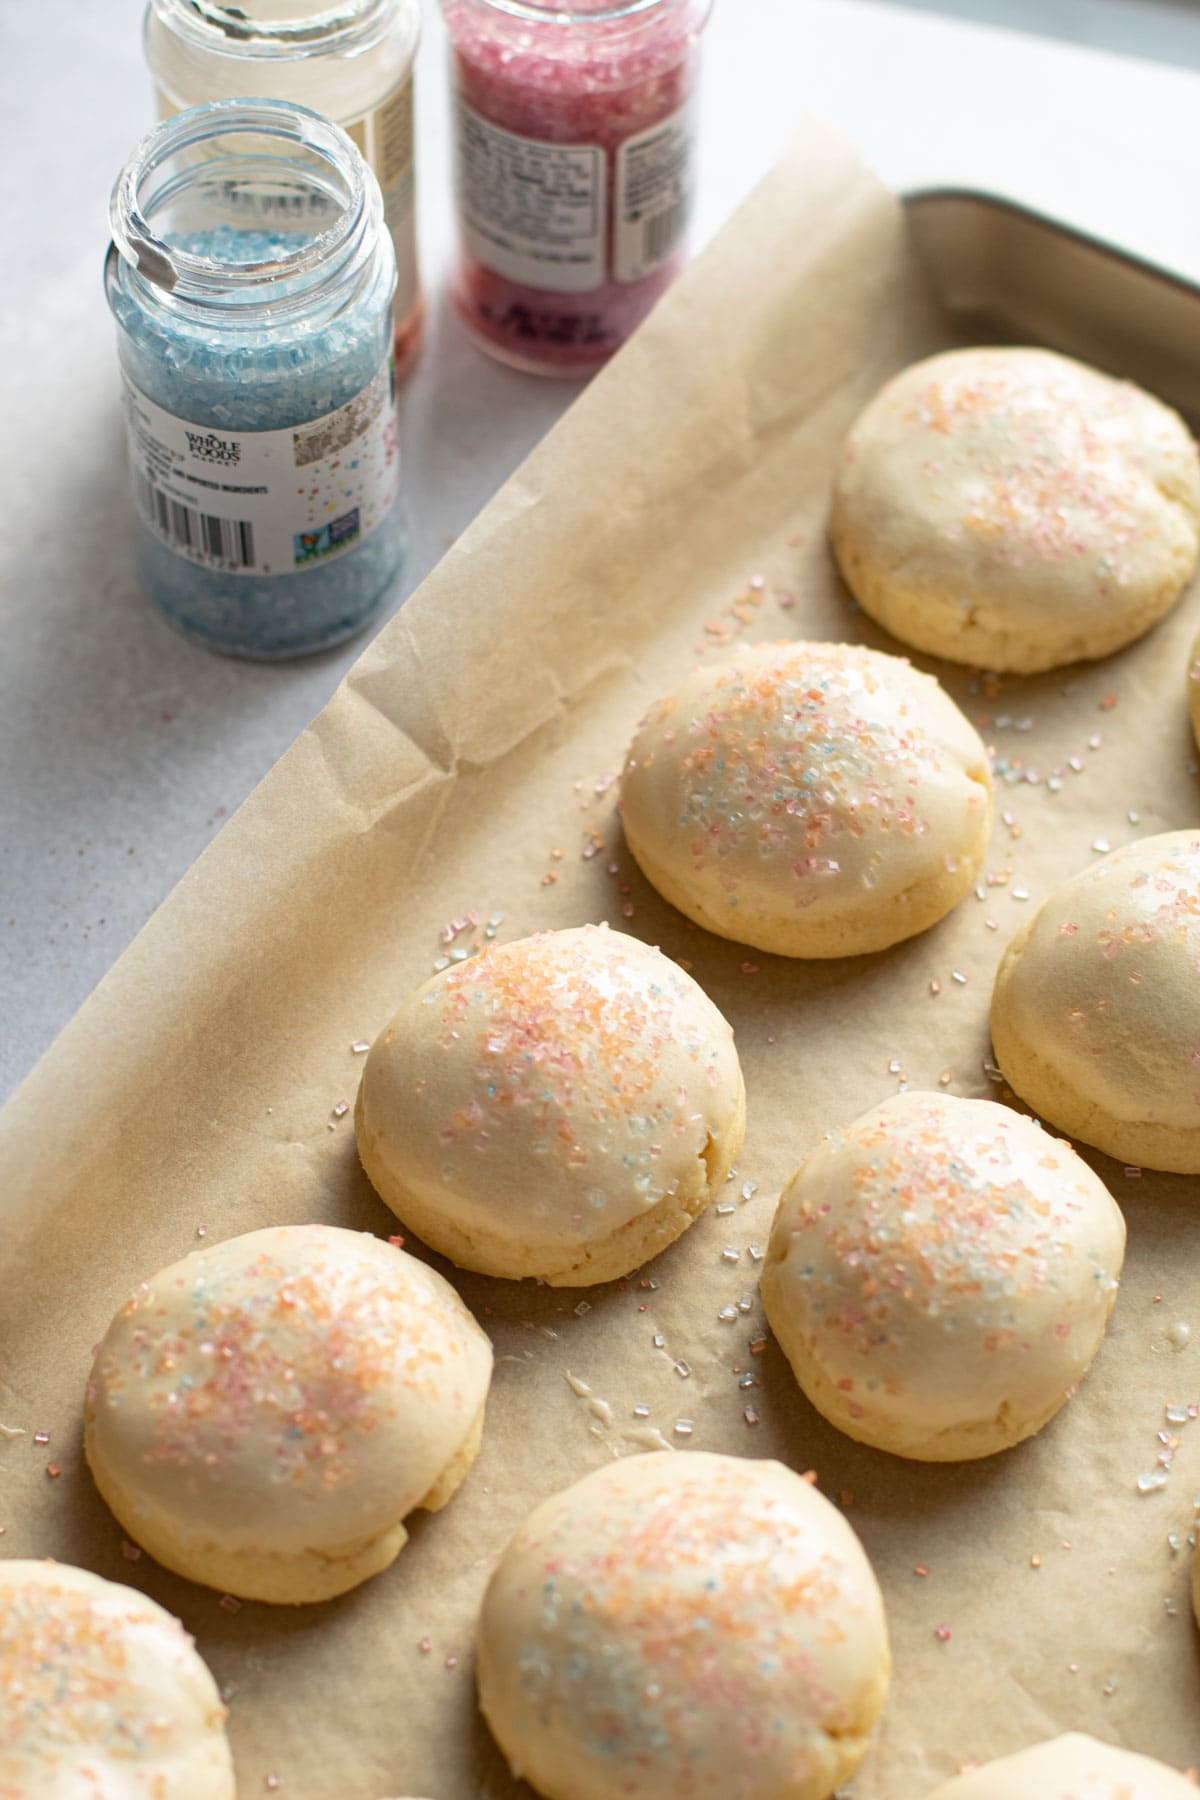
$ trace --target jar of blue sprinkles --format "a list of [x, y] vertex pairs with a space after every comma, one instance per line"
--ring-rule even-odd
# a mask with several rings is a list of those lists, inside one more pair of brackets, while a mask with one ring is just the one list
[[105, 291], [116, 321], [135, 500], [142, 526], [140, 569], [148, 593], [169, 621], [211, 649], [252, 659], [280, 659], [319, 651], [360, 631], [372, 619], [399, 565], [403, 550], [391, 313], [396, 263], [376, 181], [345, 132], [309, 109], [283, 101], [238, 99], [197, 106], [162, 123], [138, 144], [113, 189]]

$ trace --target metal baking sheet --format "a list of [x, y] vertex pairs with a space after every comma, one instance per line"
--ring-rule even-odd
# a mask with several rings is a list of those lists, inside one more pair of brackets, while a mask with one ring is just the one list
[[994, 194], [973, 190], [933, 189], [911, 192], [903, 198], [912, 240], [943, 304], [974, 341], [1039, 342], [1145, 385], [1175, 406], [1195, 425], [1200, 419], [1200, 285], [1053, 218]]

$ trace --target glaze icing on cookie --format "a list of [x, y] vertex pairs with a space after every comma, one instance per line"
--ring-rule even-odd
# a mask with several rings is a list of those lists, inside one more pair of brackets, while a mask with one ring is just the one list
[[385, 1202], [431, 1246], [465, 1267], [510, 1277], [534, 1275], [554, 1284], [596, 1283], [628, 1272], [678, 1236], [705, 1207], [738, 1153], [746, 1123], [744, 1090], [731, 1027], [689, 974], [657, 950], [616, 931], [591, 925], [498, 945], [430, 980], [400, 1008], [367, 1056], [355, 1115], [359, 1149], [366, 1171]]
[[328, 1598], [389, 1565], [405, 1542], [404, 1517], [417, 1506], [437, 1508], [451, 1496], [476, 1454], [491, 1369], [490, 1345], [448, 1283], [419, 1260], [367, 1234], [313, 1225], [260, 1230], [196, 1252], [142, 1284], [115, 1317], [97, 1350], [85, 1410], [85, 1446], [98, 1488], [130, 1536], [176, 1572], [245, 1597], [296, 1602]]
[[991, 1026], [997, 1061], [1016, 1092], [1051, 1124], [1127, 1163], [1187, 1173], [1200, 1170], [1200, 833], [1181, 831], [1143, 839], [1108, 855], [1058, 888], [1010, 943], [1000, 963], [992, 1001]]
[[1023, 348], [985, 348], [946, 352], [902, 371], [869, 403], [849, 435], [835, 481], [831, 521], [832, 543], [846, 583], [865, 610], [902, 641], [936, 655], [993, 669], [1031, 672], [1108, 654], [1141, 635], [1170, 609], [1195, 571], [1200, 534], [1200, 464], [1189, 432], [1178, 415], [1139, 388], [1049, 351]]
[[689, 917], [724, 937], [789, 956], [830, 957], [881, 949], [928, 927], [952, 908], [973, 882], [991, 829], [991, 785], [986, 752], [974, 730], [933, 678], [916, 671], [904, 660], [855, 646], [790, 642], [746, 649], [720, 666], [694, 671], [644, 718], [629, 750], [621, 783], [621, 810], [628, 846], [654, 887]]
[[919, 1460], [955, 1460], [990, 1455], [1036, 1432], [1062, 1405], [1096, 1354], [1115, 1298], [1126, 1238], [1122, 1214], [1103, 1184], [1069, 1146], [1041, 1130], [1033, 1121], [992, 1102], [912, 1092], [893, 1097], [824, 1139], [803, 1163], [781, 1198], [761, 1283], [767, 1316], [806, 1395], [833, 1424], [860, 1441]]
[[235, 1789], [223, 1707], [213, 1679], [180, 1623], [143, 1594], [71, 1566], [50, 1561], [0, 1560], [0, 1795], [9, 1800], [233, 1800]]
[[863, 1550], [845, 1519], [807, 1481], [778, 1463], [687, 1452], [634, 1455], [602, 1468], [537, 1507], [509, 1545], [488, 1586], [477, 1632], [480, 1705], [511, 1767], [549, 1800], [656, 1800], [685, 1793], [694, 1800], [823, 1800], [860, 1762], [886, 1693], [890, 1664], [882, 1599]]

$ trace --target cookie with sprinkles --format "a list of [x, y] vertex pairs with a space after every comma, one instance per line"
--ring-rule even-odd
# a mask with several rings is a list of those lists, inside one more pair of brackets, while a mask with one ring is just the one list
[[0, 1794], [7, 1800], [210, 1800], [234, 1800], [235, 1782], [223, 1707], [214, 1680], [179, 1621], [141, 1593], [69, 1565], [46, 1561], [0, 1560]]
[[628, 1457], [597, 1470], [536, 1508], [509, 1544], [487, 1587], [476, 1636], [480, 1706], [514, 1774], [552, 1800], [825, 1800], [861, 1761], [888, 1689], [890, 1658], [882, 1597], [862, 1546], [844, 1517], [805, 1479], [778, 1463], [699, 1453], [656, 1453]]
[[852, 645], [799, 642], [744, 648], [724, 664], [694, 671], [644, 718], [628, 751], [621, 780], [621, 811], [627, 845], [650, 882], [688, 917], [722, 937], [792, 957], [829, 958], [882, 950], [933, 925], [969, 891], [984, 855], [991, 825], [991, 780], [985, 748], [973, 728], [932, 676], [914, 670], [906, 660]]
[[417, 1506], [436, 1511], [454, 1494], [477, 1454], [492, 1364], [491, 1345], [449, 1284], [427, 1265], [371, 1235], [316, 1224], [259, 1230], [193, 1253], [142, 1284], [115, 1316], [96, 1352], [85, 1408], [85, 1451], [98, 1488], [128, 1535], [176, 1573], [243, 1598], [286, 1603], [320, 1601], [344, 1592], [391, 1564], [407, 1539], [403, 1521]]
[[1136, 386], [1049, 351], [1026, 348], [978, 348], [943, 353], [908, 368], [887, 384], [866, 407], [849, 434], [835, 479], [830, 524], [832, 545], [844, 580], [865, 611], [903, 642], [940, 657], [999, 671], [1034, 672], [1109, 654], [1138, 638], [1170, 610], [1195, 572], [1200, 541], [1200, 462], [1189, 431], [1176, 413]]
[[991, 1028], [996, 1060], [1015, 1092], [1050, 1123], [1128, 1165], [1200, 1174], [1200, 832], [1180, 831], [1139, 840], [1106, 856], [1059, 887], [1009, 944], [999, 965], [991, 1006]]
[[1072, 1148], [1029, 1119], [993, 1102], [911, 1091], [891, 1098], [825, 1138], [803, 1163], [781, 1196], [761, 1281], [766, 1314], [805, 1395], [830, 1422], [856, 1440], [918, 1461], [954, 1461], [988, 1456], [1037, 1432], [1063, 1406], [1099, 1349], [1118, 1287], [1125, 1246], [1124, 1218], [1108, 1190]]
[[1099, 1741], [1081, 1733], [1069, 1733], [976, 1768], [937, 1787], [926, 1800], [1027, 1800], [1036, 1795], [1038, 1800], [1195, 1800], [1196, 1786], [1182, 1774], [1153, 1759]]
[[590, 1285], [623, 1276], [680, 1236], [719, 1190], [739, 1151], [745, 1130], [745, 1091], [731, 1027], [693, 978], [658, 950], [604, 926], [589, 925], [489, 946], [483, 954], [436, 975], [403, 1004], [372, 1046], [363, 1071], [355, 1114], [359, 1156], [380, 1197], [429, 1245], [465, 1268], [512, 1278], [535, 1276], [553, 1285]]
[[1200, 634], [1192, 642], [1189, 655], [1187, 673], [1187, 694], [1192, 730], [1198, 746], [1200, 746]]

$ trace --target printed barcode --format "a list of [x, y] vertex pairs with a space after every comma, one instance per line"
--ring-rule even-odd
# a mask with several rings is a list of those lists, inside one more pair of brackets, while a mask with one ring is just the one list
[[171, 542], [234, 568], [249, 567], [254, 565], [254, 539], [252, 522], [245, 520], [233, 520], [200, 512], [169, 495], [152, 483], [143, 472], [138, 471], [136, 479], [144, 516]]
[[646, 263], [654, 263], [666, 257], [674, 248], [684, 230], [686, 222], [687, 204], [685, 199], [680, 198], [662, 212], [646, 220], [643, 229], [642, 260]]

